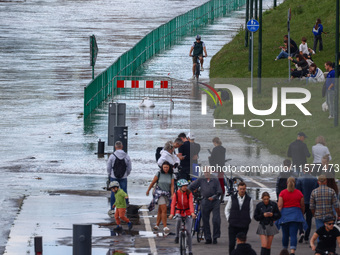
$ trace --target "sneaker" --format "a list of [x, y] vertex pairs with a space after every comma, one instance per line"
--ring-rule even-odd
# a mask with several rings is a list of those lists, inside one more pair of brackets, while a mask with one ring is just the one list
[[335, 116], [329, 115], [328, 119], [333, 119], [334, 117]]
[[277, 61], [278, 59], [276, 57], [274, 61]]
[[201, 71], [204, 71], [204, 69], [205, 68], [201, 67]]
[[116, 228], [114, 228], [115, 231], [119, 231], [123, 229], [122, 228], [119, 224]]
[[152, 228], [155, 230], [159, 230], [159, 226], [156, 225]]
[[205, 243], [206, 244], [211, 244], [212, 242], [212, 240], [211, 239], [207, 239]]
[[128, 225], [128, 229], [131, 230], [133, 226], [133, 224], [134, 223], [130, 222], [126, 225]]
[[164, 227], [163, 230], [167, 235], [170, 231], [171, 230], [167, 227]]
[[217, 244], [217, 239], [215, 239], [217, 238], [213, 239], [213, 244]]
[[302, 243], [304, 239], [304, 233], [301, 233], [299, 239], [299, 241], [297, 242]]
[[177, 245], [179, 242], [179, 237], [175, 237], [174, 243], [175, 242]]
[[194, 74], [191, 79], [194, 80], [196, 79], [196, 76]]

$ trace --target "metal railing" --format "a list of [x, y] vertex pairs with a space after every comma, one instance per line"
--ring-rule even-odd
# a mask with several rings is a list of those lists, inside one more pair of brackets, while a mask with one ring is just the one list
[[212, 0], [204, 4], [183, 14], [176, 17], [152, 31], [143, 38], [132, 48], [123, 54], [109, 67], [101, 73], [84, 88], [84, 119], [95, 109], [109, 96], [113, 93], [112, 87], [115, 87], [114, 77], [118, 76], [127, 76], [132, 75], [137, 68], [147, 60], [157, 53], [169, 46], [176, 43], [184, 36], [191, 33], [200, 26], [206, 25], [208, 22], [214, 20], [214, 18], [222, 16], [237, 9], [245, 4], [246, 0]]

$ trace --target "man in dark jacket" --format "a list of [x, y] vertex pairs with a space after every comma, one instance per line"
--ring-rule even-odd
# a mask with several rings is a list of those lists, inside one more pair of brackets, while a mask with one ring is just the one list
[[233, 255], [256, 255], [256, 253], [251, 247], [251, 245], [246, 243], [246, 234], [242, 232], [241, 232], [237, 234], [236, 239], [237, 245], [236, 249], [231, 252], [230, 254]]
[[254, 212], [254, 208], [252, 199], [246, 193], [246, 185], [243, 181], [238, 184], [238, 193], [232, 196], [227, 205], [225, 211], [226, 218], [229, 223], [228, 231], [229, 237], [229, 253], [230, 255], [235, 248], [237, 234], [241, 232], [247, 234], [251, 220], [253, 216]]
[[303, 174], [297, 179], [296, 184], [296, 188], [300, 190], [302, 193], [304, 197], [305, 208], [306, 220], [308, 227], [305, 233], [303, 233], [303, 230], [301, 231], [299, 241], [301, 244], [305, 239], [305, 243], [309, 243], [309, 237], [311, 229], [313, 215], [310, 209], [310, 200], [311, 194], [314, 189], [318, 188], [318, 183], [317, 178], [311, 175], [311, 171], [314, 169], [305, 168]]
[[306, 144], [304, 142], [305, 138], [307, 138], [307, 137], [303, 132], [299, 132], [298, 135], [297, 140], [293, 142], [290, 144], [288, 149], [287, 156], [292, 158], [292, 165], [296, 167], [296, 171], [298, 172], [302, 172], [306, 163], [307, 163], [307, 157], [311, 156], [308, 149]]
[[[221, 223], [220, 212], [220, 203], [219, 198], [221, 194], [221, 188], [219, 184], [218, 179], [211, 175], [209, 167], [203, 167], [204, 175], [193, 182], [189, 185], [188, 189], [193, 192], [193, 191], [201, 187], [200, 193], [201, 192], [202, 199], [201, 204], [201, 208], [203, 224], [204, 235], [206, 240], [205, 244], [217, 244], [217, 240], [220, 236], [220, 227]], [[211, 235], [210, 226], [210, 216], [211, 212], [213, 215], [212, 219], [213, 227], [213, 235]]]

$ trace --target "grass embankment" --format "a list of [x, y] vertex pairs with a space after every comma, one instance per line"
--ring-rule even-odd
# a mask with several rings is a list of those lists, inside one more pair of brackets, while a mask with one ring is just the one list
[[[232, 116], [232, 102], [227, 102], [215, 110], [215, 118], [237, 121], [255, 119], [294, 119], [298, 121], [298, 125], [293, 128], [283, 128], [279, 122], [275, 122], [274, 128], [269, 121], [261, 128], [233, 126], [241, 132], [252, 136], [263, 142], [268, 149], [272, 152], [285, 157], [290, 143], [295, 140], [299, 131], [305, 132], [308, 137], [305, 141], [310, 151], [315, 142], [315, 138], [320, 135], [324, 136], [333, 158], [331, 163], [340, 165], [340, 127], [335, 128], [333, 119], [328, 120], [328, 112], [322, 112], [321, 105], [325, 100], [321, 95], [322, 84], [307, 84], [303, 81], [294, 81], [290, 83], [279, 83], [277, 78], [288, 78], [288, 68], [287, 59], [273, 61], [280, 51], [278, 46], [283, 45], [283, 35], [287, 34], [287, 12], [290, 7], [292, 11], [291, 30], [291, 37], [299, 46], [302, 37], [306, 37], [308, 46], [313, 48], [313, 36], [312, 29], [317, 18], [321, 19], [325, 31], [330, 33], [323, 36], [324, 50], [313, 56], [314, 62], [324, 71], [324, 62], [329, 61], [334, 61], [335, 51], [335, 2], [331, 0], [325, 0], [321, 2], [317, 0], [287, 0], [275, 9], [267, 11], [263, 14], [263, 37], [262, 78], [271, 78], [271, 80], [262, 80], [262, 95], [256, 94], [257, 78], [254, 79], [254, 105], [256, 109], [269, 109], [272, 104], [272, 87], [278, 87], [279, 99], [277, 110], [269, 116], [256, 116], [250, 113], [245, 100], [245, 116]], [[246, 88], [250, 86], [250, 80], [246, 81], [239, 79], [225, 79], [229, 78], [250, 78], [250, 73], [248, 69], [248, 48], [244, 47], [245, 31], [241, 31], [231, 42], [223, 47], [213, 58], [211, 62], [210, 75], [212, 84], [223, 83], [235, 84], [244, 91], [246, 100]], [[305, 117], [297, 107], [291, 105], [287, 106], [287, 116], [281, 116], [280, 87], [304, 87], [310, 91], [312, 97], [310, 101], [304, 105], [313, 115]], [[258, 33], [256, 33], [254, 43], [254, 76], [257, 77], [257, 65]], [[300, 98], [304, 95], [290, 94], [287, 98]], [[255, 121], [253, 125], [259, 125]], [[308, 162], [312, 163], [312, 157]]]

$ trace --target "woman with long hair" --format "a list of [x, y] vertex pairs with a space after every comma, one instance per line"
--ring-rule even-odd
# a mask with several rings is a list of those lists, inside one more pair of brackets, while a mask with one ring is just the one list
[[277, 223], [282, 229], [282, 242], [283, 248], [288, 249], [289, 238], [290, 240], [290, 254], [294, 254], [297, 246], [297, 234], [301, 223], [306, 231], [307, 226], [306, 222], [303, 216], [305, 208], [304, 200], [303, 195], [298, 189], [295, 189], [295, 178], [289, 177], [287, 181], [287, 189], [283, 190], [279, 196], [278, 206], [281, 213], [281, 217]]
[[261, 244], [261, 255], [270, 255], [271, 251], [271, 246], [273, 239], [274, 235], [278, 234], [279, 232], [274, 222], [280, 218], [281, 214], [279, 210], [276, 202], [270, 200], [270, 196], [268, 192], [262, 192], [262, 202], [258, 203], [255, 210], [254, 219], [260, 222], [256, 233], [260, 236]]
[[147, 197], [151, 188], [156, 184], [153, 194], [153, 199], [150, 204], [148, 209], [151, 211], [155, 208], [155, 204], [158, 204], [158, 208], [156, 224], [153, 229], [158, 231], [161, 220], [164, 228], [163, 231], [167, 234], [171, 231], [167, 226], [167, 206], [169, 203], [170, 199], [174, 193], [174, 181], [172, 167], [169, 162], [165, 161], [162, 165], [161, 170], [156, 174], [146, 193]]
[[326, 34], [327, 33], [323, 31], [323, 27], [321, 23], [321, 19], [317, 19], [315, 24], [313, 28], [314, 39], [314, 43], [313, 48], [314, 52], [316, 52], [317, 44], [319, 41], [319, 51], [321, 51], [323, 50], [322, 33]]

